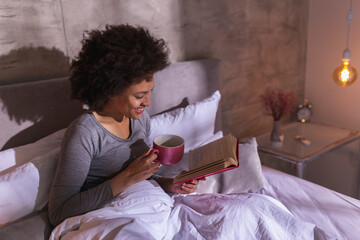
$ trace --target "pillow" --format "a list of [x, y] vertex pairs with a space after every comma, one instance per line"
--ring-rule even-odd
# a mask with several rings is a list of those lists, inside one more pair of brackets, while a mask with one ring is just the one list
[[9, 222], [13, 221], [30, 213], [41, 209], [45, 207], [48, 201], [48, 197], [53, 179], [56, 169], [60, 149], [59, 147], [43, 155], [36, 157], [30, 161], [13, 169], [5, 174], [0, 175], [0, 226]]
[[257, 149], [257, 143], [255, 138], [251, 138], [250, 140], [244, 143], [239, 143], [239, 167], [225, 172], [207, 177], [205, 181], [200, 181], [197, 191], [199, 193], [221, 193], [225, 194], [229, 193], [256, 192], [261, 189], [264, 185], [264, 178], [262, 173], [261, 164]]
[[3, 174], [9, 171], [17, 166], [19, 166], [27, 162], [36, 157], [41, 156], [59, 147], [60, 145], [66, 129], [61, 129], [33, 143], [28, 144], [13, 148], [2, 151], [0, 151], [0, 173]]
[[209, 97], [197, 103], [188, 105], [187, 107], [174, 110], [157, 115], [151, 117], [150, 124], [150, 134], [148, 142], [152, 143], [155, 137], [161, 134], [172, 134], [180, 136], [185, 140], [185, 153], [200, 143], [203, 142], [214, 134], [216, 114], [221, 96], [219, 91], [216, 91]]

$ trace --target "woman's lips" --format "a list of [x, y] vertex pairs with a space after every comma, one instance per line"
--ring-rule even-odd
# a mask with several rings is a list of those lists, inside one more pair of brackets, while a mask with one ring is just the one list
[[138, 114], [142, 114], [144, 112], [144, 108], [142, 107], [138, 107], [140, 108], [135, 108], [135, 109]]

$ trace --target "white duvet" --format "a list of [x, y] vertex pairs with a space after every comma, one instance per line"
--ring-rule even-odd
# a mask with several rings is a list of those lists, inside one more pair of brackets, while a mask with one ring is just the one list
[[83, 215], [70, 218], [64, 221], [53, 230], [50, 239], [182, 239], [247, 239], [333, 239], [313, 224], [296, 219], [281, 203], [271, 197], [259, 194], [206, 194], [176, 195], [171, 197], [162, 190], [154, 181], [143, 181], [132, 186], [116, 197], [114, 201], [102, 208]]

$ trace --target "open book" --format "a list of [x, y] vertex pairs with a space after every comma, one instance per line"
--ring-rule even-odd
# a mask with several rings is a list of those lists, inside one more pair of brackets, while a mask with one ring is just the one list
[[177, 175], [174, 179], [174, 183], [179, 183], [201, 178], [222, 172], [235, 168], [237, 168], [239, 163], [238, 158], [238, 139], [229, 134], [219, 139], [205, 145], [190, 151], [189, 154], [189, 171], [185, 171]]

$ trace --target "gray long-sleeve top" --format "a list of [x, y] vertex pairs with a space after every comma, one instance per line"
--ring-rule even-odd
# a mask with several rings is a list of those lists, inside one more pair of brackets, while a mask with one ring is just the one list
[[122, 139], [114, 135], [108, 131], [99, 123], [91, 112], [88, 112], [75, 119], [68, 127], [62, 142], [58, 164], [56, 172], [50, 192], [48, 209], [50, 222], [55, 226], [67, 218], [85, 213], [89, 211], [97, 209], [101, 207], [112, 199], [113, 195], [109, 180], [129, 165], [134, 160], [145, 152], [149, 147], [146, 141], [150, 126], [150, 117], [145, 111], [138, 120], [131, 119], [131, 136], [127, 139]]

